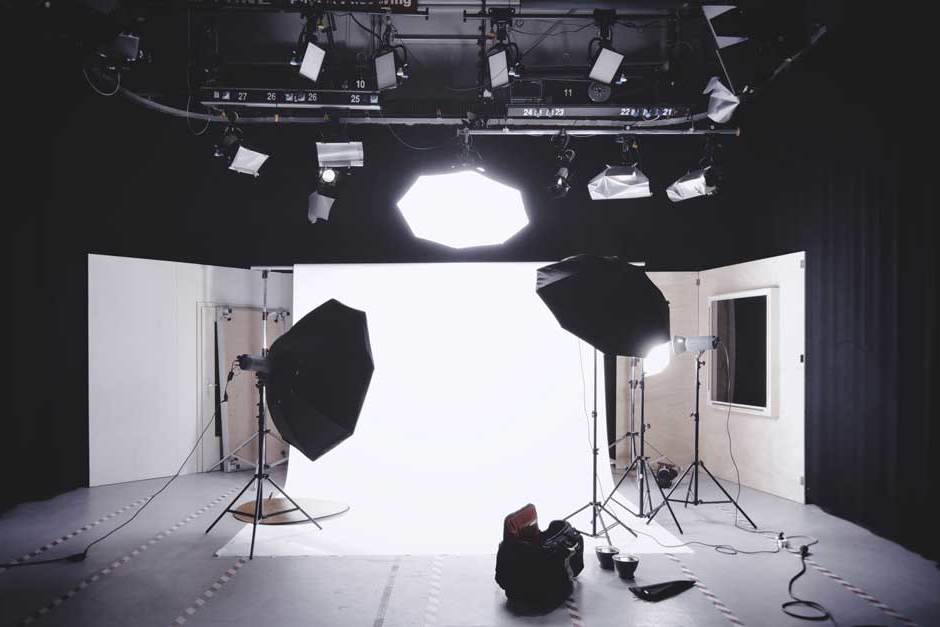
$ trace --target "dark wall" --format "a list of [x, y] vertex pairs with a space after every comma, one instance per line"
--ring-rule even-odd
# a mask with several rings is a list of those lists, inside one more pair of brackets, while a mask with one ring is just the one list
[[833, 513], [859, 523], [935, 558], [940, 557], [940, 545], [925, 513], [938, 498], [937, 458], [940, 453], [940, 429], [936, 395], [938, 342], [937, 331], [937, 175], [933, 171], [937, 132], [910, 114], [929, 100], [918, 62], [920, 45], [930, 37], [915, 23], [893, 24], [894, 17], [879, 13], [877, 24], [853, 18], [854, 28], [830, 40], [807, 64], [763, 94], [742, 116], [741, 158], [756, 164], [753, 173], [732, 190], [736, 203], [745, 203], [767, 216], [774, 251], [807, 250], [806, 427], [806, 498]]
[[[552, 165], [546, 139], [489, 139], [475, 144], [492, 167], [520, 183], [533, 224], [507, 245], [482, 251], [453, 251], [412, 238], [392, 204], [422, 165], [440, 160], [442, 150], [410, 150], [383, 128], [348, 130], [367, 144], [367, 165], [337, 204], [329, 224], [309, 225], [304, 208], [314, 171], [310, 148], [319, 131], [311, 127], [248, 128], [250, 139], [273, 156], [258, 179], [225, 172], [209, 156], [218, 128], [194, 137], [183, 120], [164, 117], [123, 101], [91, 95], [75, 64], [51, 46], [38, 50], [18, 33], [3, 32], [4, 76], [23, 98], [6, 98], [2, 106], [5, 146], [18, 156], [4, 183], [12, 243], [6, 248], [20, 324], [12, 327], [14, 411], [3, 418], [12, 434], [13, 465], [29, 467], [22, 480], [3, 485], [2, 505], [41, 498], [87, 483], [87, 253], [100, 253], [239, 266], [324, 261], [552, 260], [576, 253], [618, 254], [648, 262], [650, 269], [694, 270], [800, 250], [807, 250], [807, 490], [810, 501], [934, 556], [938, 548], [918, 516], [937, 495], [930, 457], [939, 454], [936, 426], [936, 261], [934, 246], [936, 181], [920, 151], [932, 145], [911, 110], [923, 106], [913, 53], [880, 30], [878, 40], [870, 40], [871, 24], [849, 24], [738, 112], [744, 136], [727, 144], [728, 184], [719, 197], [677, 204], [667, 202], [661, 189], [698, 160], [702, 142], [694, 138], [641, 139], [642, 166], [657, 188], [653, 199], [605, 203], [591, 202], [580, 184], [564, 202], [547, 200], [542, 188]], [[610, 143], [592, 139], [575, 142], [581, 184], [615, 154]], [[451, 130], [398, 129], [400, 139], [417, 146], [436, 146], [451, 139]]]

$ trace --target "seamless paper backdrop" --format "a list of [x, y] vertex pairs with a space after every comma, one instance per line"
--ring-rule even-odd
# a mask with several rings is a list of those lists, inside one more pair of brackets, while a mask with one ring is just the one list
[[[375, 366], [373, 379], [355, 434], [318, 460], [310, 461], [297, 450], [291, 450], [286, 490], [294, 497], [334, 499], [350, 504], [350, 512], [323, 522], [323, 532], [309, 526], [259, 527], [258, 554], [294, 555], [317, 554], [488, 554], [497, 551], [504, 515], [530, 502], [537, 505], [541, 526], [571, 513], [590, 499], [591, 469], [589, 414], [592, 405], [593, 349], [562, 330], [535, 292], [536, 263], [298, 265], [294, 270], [294, 321], [331, 297], [367, 313]], [[246, 554], [250, 527], [239, 534], [221, 554]], [[605, 425], [602, 356], [598, 355], [598, 424]], [[605, 456], [600, 467], [605, 492], [613, 486]], [[644, 548], [617, 533], [614, 542], [638, 552]], [[657, 525], [643, 526], [670, 543], [675, 541]], [[587, 528], [588, 515], [577, 520]]]

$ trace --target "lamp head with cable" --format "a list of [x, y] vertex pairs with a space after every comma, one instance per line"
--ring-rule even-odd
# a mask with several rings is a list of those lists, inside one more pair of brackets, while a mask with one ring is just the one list
[[719, 340], [718, 336], [710, 335], [705, 336], [674, 336], [672, 343], [674, 353], [679, 354], [687, 352], [698, 353], [716, 349], [719, 344]]

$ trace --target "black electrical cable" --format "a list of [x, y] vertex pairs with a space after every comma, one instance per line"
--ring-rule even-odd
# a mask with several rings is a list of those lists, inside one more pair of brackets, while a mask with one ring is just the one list
[[[61, 562], [77, 562], [84, 561], [91, 547], [109, 537], [132, 522], [154, 499], [171, 485], [180, 475], [183, 469], [197, 449], [208, 430], [209, 426], [214, 425], [218, 412], [216, 412], [204, 427], [192, 448], [175, 473], [165, 482], [163, 486], [146, 499], [143, 505], [126, 521], [102, 536], [89, 543], [83, 551], [59, 558], [34, 561], [19, 561], [0, 564], [0, 568], [11, 568], [38, 565]], [[235, 361], [228, 374], [222, 402], [227, 402], [228, 398], [227, 392], [230, 383], [236, 375]]]
[[382, 47], [383, 42], [382, 38], [376, 31], [371, 28], [364, 25], [356, 18], [354, 14], [350, 13], [342, 14], [351, 19], [358, 26], [365, 31], [368, 32], [379, 42], [379, 46]]
[[[788, 586], [788, 593], [792, 600], [781, 604], [782, 611], [789, 616], [802, 620], [819, 622], [826, 621], [830, 621], [834, 625], [839, 626], [831, 612], [818, 602], [799, 598], [793, 592], [793, 587], [795, 583], [806, 571], [806, 558], [809, 553], [808, 548], [805, 544], [800, 550], [801, 568], [799, 572], [790, 579]], [[806, 608], [816, 614], [796, 611], [792, 608]]]

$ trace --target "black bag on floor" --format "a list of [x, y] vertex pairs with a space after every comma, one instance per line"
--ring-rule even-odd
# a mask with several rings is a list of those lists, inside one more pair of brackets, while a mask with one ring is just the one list
[[572, 580], [583, 570], [583, 539], [580, 533], [565, 521], [552, 521], [546, 530], [539, 531], [534, 506], [530, 505], [506, 517], [504, 524], [504, 537], [498, 548], [495, 577], [497, 582], [505, 591], [508, 599], [517, 608], [524, 611], [542, 612], [551, 610], [562, 604], [572, 594]]

